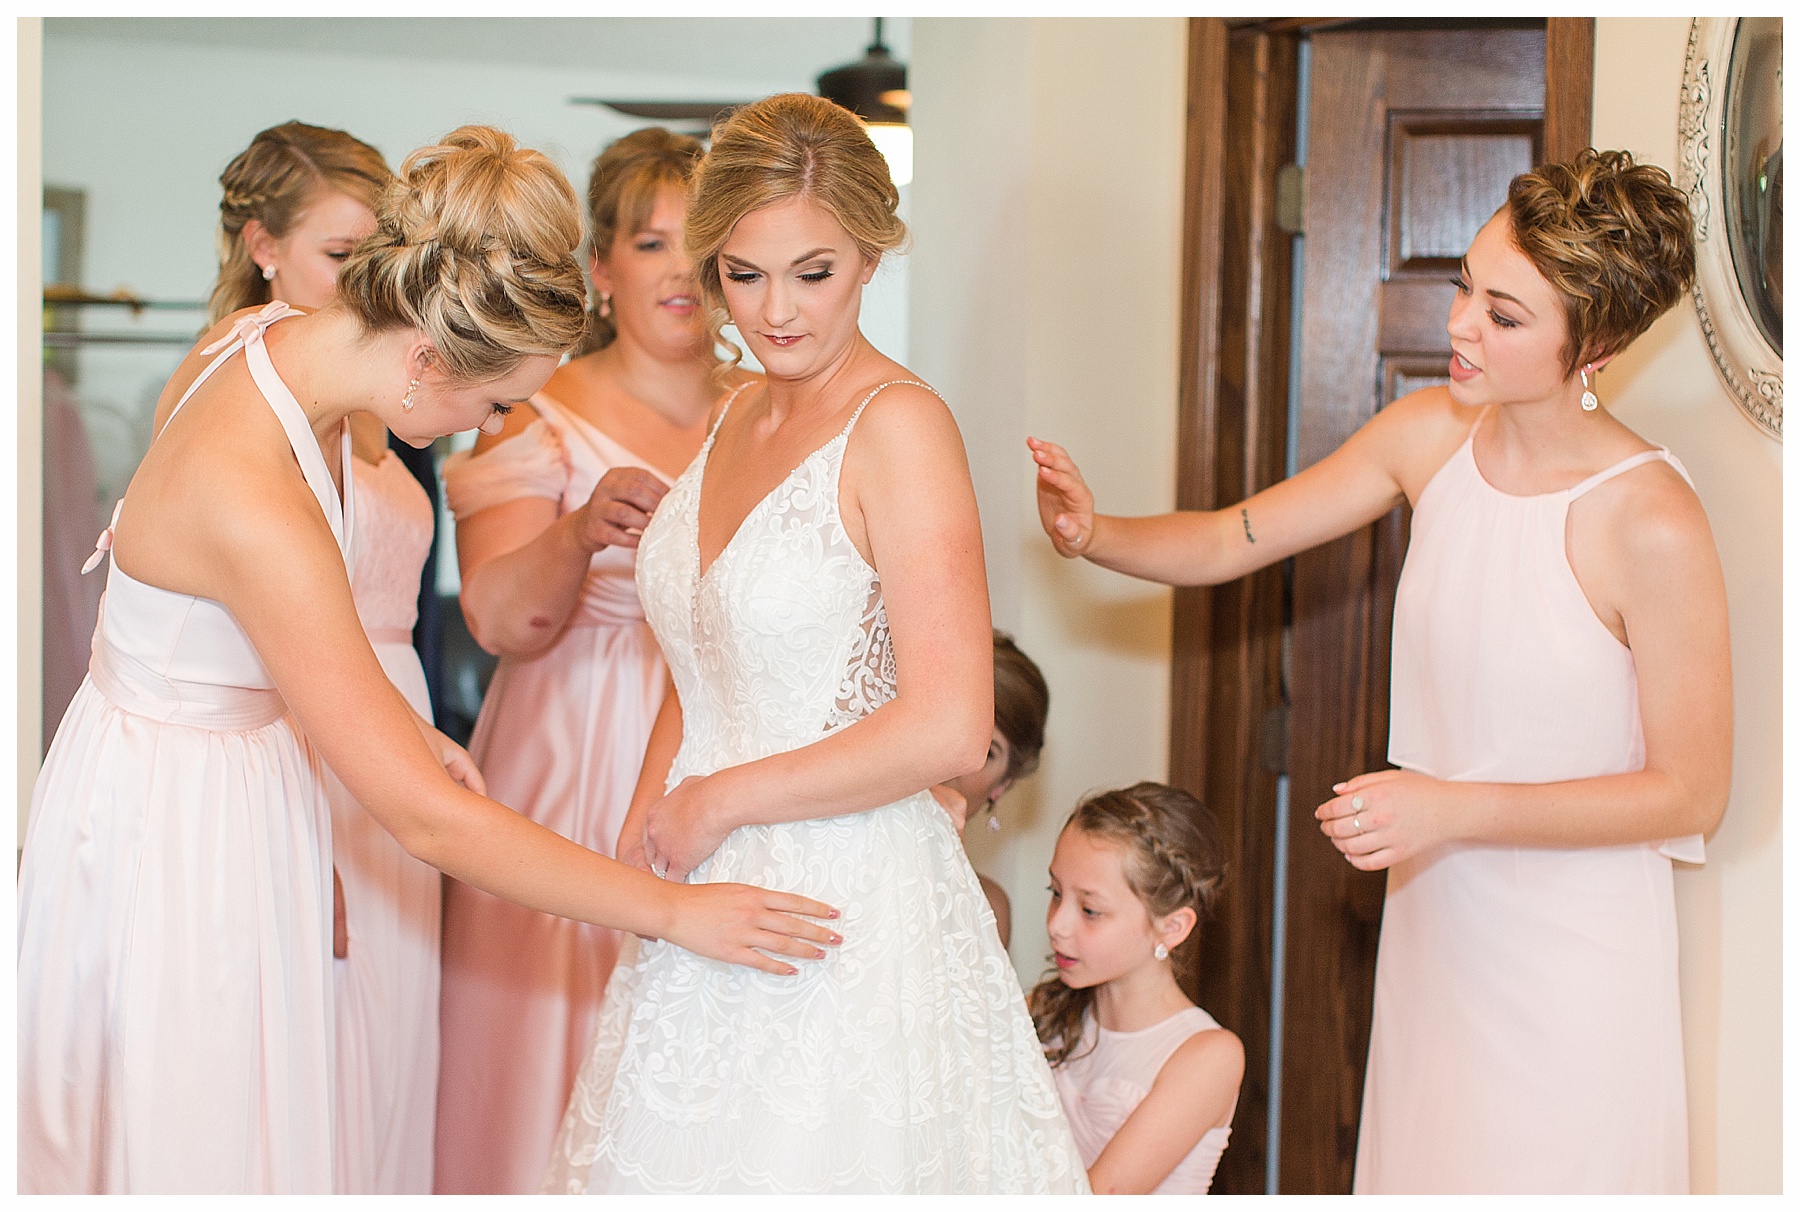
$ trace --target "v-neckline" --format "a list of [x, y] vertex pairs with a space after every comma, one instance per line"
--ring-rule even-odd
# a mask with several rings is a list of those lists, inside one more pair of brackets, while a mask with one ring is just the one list
[[[704, 482], [717, 431], [717, 426], [703, 446], [696, 481], [696, 497], [694, 535], [696, 586], [703, 582], [735, 544], [751, 520], [808, 464], [845, 436], [847, 426], [806, 455], [751, 506], [710, 561], [704, 561], [701, 549], [701, 514], [704, 502]], [[723, 413], [719, 422], [721, 427], [725, 418]]]

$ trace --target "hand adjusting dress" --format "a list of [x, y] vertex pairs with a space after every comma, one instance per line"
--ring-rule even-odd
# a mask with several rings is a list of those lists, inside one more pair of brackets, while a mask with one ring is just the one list
[[[1703, 862], [1703, 839], [1696, 837], [1588, 849], [1449, 844], [1396, 865], [1389, 871], [1377, 961], [1372, 1030], [1355, 1175], [1357, 1193], [1687, 1192], [1686, 1111], [1671, 858]], [[1627, 458], [1567, 490], [1521, 497], [1502, 492], [1484, 480], [1475, 458], [1471, 434], [1421, 492], [1395, 601], [1389, 760], [1403, 768], [1454, 782], [1547, 783], [1642, 770], [1645, 754], [1633, 654], [1598, 620], [1566, 558], [1566, 518], [1573, 502], [1613, 477], [1660, 459], [1687, 477], [1674, 457], [1661, 448]]]
[[[848, 1192], [1085, 1192], [1086, 1178], [1010, 961], [1001, 949], [987, 902], [946, 814], [924, 790], [881, 808], [820, 819], [737, 828], [689, 879], [739, 881], [807, 895], [841, 908], [844, 944], [789, 978], [715, 962], [659, 940], [621, 957], [545, 1183], [547, 1191]], [[682, 703], [684, 731], [667, 784], [804, 746], [852, 725], [895, 696], [896, 674], [878, 578], [847, 537], [838, 510], [838, 471], [860, 407], [849, 423], [757, 505], [703, 576], [696, 537], [700, 489], [713, 436], [655, 511], [638, 551], [638, 581], [648, 617], [668, 659]]]
[[[55, 736], [37, 782], [18, 884], [18, 1171], [20, 1192], [330, 1192], [332, 1187], [332, 1023], [330, 823], [321, 761], [297, 728], [254, 647], [223, 605], [138, 582], [112, 564], [88, 672]], [[343, 504], [303, 411], [276, 373], [262, 339], [264, 327], [295, 312], [279, 301], [240, 322], [164, 425], [176, 424], [185, 401], [241, 346], [255, 383], [283, 425], [300, 467], [342, 549], [354, 526], [354, 480], [346, 478]], [[109, 526], [89, 567], [112, 545]], [[340, 460], [350, 464], [347, 429]]]

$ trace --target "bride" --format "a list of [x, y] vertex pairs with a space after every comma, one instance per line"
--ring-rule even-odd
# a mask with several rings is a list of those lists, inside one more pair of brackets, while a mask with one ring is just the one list
[[857, 329], [862, 288], [905, 234], [885, 162], [850, 113], [816, 97], [786, 93], [742, 108], [719, 128], [693, 185], [687, 235], [716, 331], [728, 317], [768, 375], [725, 400], [705, 446], [646, 523], [637, 558], [640, 593], [674, 680], [655, 727], [617, 853], [671, 880], [749, 882], [817, 897], [842, 908], [843, 946], [792, 978], [744, 972], [652, 940], [620, 959], [545, 1182], [547, 1191], [964, 1192], [1086, 1191], [1085, 1178], [1014, 974], [950, 820], [925, 788], [979, 767], [991, 733], [991, 634], [977, 511], [958, 430], [938, 395], [874, 349]]

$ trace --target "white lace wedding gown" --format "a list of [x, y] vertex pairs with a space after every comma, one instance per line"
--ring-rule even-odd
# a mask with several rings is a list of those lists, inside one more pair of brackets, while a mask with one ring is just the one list
[[[788, 978], [715, 962], [657, 940], [627, 947], [606, 993], [591, 1054], [578, 1080], [545, 1179], [546, 1192], [1086, 1192], [1086, 1176], [990, 909], [945, 812], [923, 791], [882, 808], [821, 819], [739, 828], [690, 876], [692, 881], [736, 881], [801, 893], [841, 908], [842, 946]], [[683, 739], [666, 784], [803, 746], [849, 726], [895, 696], [895, 669], [877, 574], [849, 542], [837, 509], [839, 468], [861, 406], [845, 427], [757, 505], [702, 576], [696, 514], [711, 438], [656, 511], [638, 550], [638, 582], [646, 613], [670, 664], [683, 708]]]

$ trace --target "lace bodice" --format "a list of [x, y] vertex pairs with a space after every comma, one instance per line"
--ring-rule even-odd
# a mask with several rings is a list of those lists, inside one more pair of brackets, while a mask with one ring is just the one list
[[755, 505], [709, 567], [701, 570], [697, 519], [702, 482], [723, 412], [699, 454], [656, 510], [639, 546], [637, 573], [644, 610], [669, 661], [683, 710], [683, 740], [667, 783], [798, 748], [854, 722], [895, 697], [896, 674], [878, 575], [852, 544], [838, 511], [838, 488], [844, 450], [858, 418], [885, 383], [871, 390], [839, 433], [801, 462], [788, 477]]

